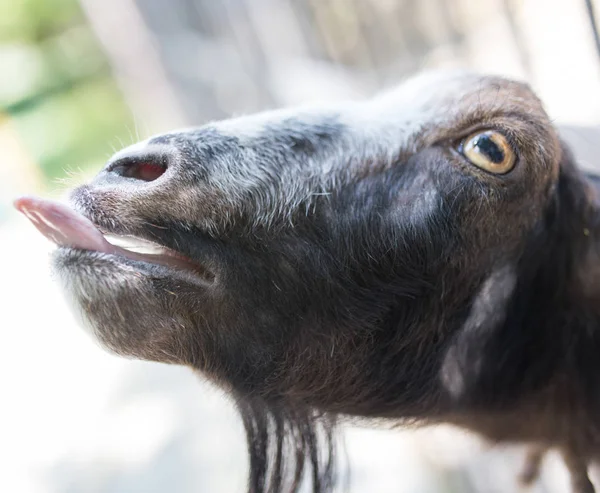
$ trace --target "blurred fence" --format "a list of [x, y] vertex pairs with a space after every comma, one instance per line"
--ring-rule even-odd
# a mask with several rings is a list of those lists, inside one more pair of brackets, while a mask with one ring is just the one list
[[[482, 70], [500, 72], [530, 80], [544, 90], [558, 80], [571, 83], [573, 90], [600, 88], [600, 59], [594, 48], [594, 33], [591, 16], [595, 11], [591, 0], [343, 0], [177, 0], [167, 2], [153, 0], [83, 0], [82, 4], [120, 75], [124, 87], [130, 87], [130, 100], [135, 100], [147, 80], [139, 80], [148, 74], [148, 52], [156, 49], [156, 84], [166, 83], [168, 87], [157, 88], [160, 95], [170, 93], [169, 108], [155, 108], [159, 116], [148, 116], [149, 120], [173, 124], [173, 100], [178, 102], [178, 117], [194, 123], [213, 118], [316, 98], [348, 97], [372, 93], [380, 87], [391, 85], [407, 74], [424, 67], [467, 65]], [[130, 13], [126, 20], [109, 13], [122, 10], [125, 4]], [[600, 102], [583, 117], [589, 119], [600, 112]], [[128, 28], [135, 16], [135, 29]], [[131, 50], [124, 50], [123, 46], [138, 47]], [[139, 105], [147, 109], [148, 101]], [[571, 112], [567, 117], [579, 118]]]

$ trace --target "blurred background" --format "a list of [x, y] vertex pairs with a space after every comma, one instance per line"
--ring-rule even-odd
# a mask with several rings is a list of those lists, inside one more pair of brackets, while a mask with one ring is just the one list
[[[312, 101], [366, 97], [421, 69], [459, 66], [523, 79], [533, 84], [554, 120], [576, 127], [596, 128], [600, 122], [600, 46], [591, 15], [600, 16], [600, 2], [579, 0], [0, 0], [0, 392], [0, 491], [29, 493], [80, 492], [243, 492], [247, 468], [242, 427], [225, 396], [182, 368], [120, 359], [104, 353], [78, 329], [46, 267], [51, 246], [10, 209], [11, 200], [23, 193], [60, 197], [65, 190], [92, 175], [115, 150], [152, 134], [247, 112]], [[519, 448], [494, 447], [447, 427], [419, 431], [379, 430], [347, 426], [344, 434], [352, 473], [347, 490], [354, 492], [518, 492], [515, 479], [523, 453]], [[567, 484], [564, 468], [553, 454], [545, 462], [543, 480], [528, 491], [563, 492]], [[584, 135], [580, 145], [594, 144]]]

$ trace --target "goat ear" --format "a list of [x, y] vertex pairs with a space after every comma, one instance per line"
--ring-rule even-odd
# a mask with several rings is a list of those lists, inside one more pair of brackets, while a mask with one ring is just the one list
[[479, 400], [481, 392], [486, 385], [488, 371], [487, 367], [493, 363], [490, 359], [491, 352], [495, 351], [495, 345], [496, 334], [505, 324], [510, 302], [516, 286], [516, 274], [513, 266], [508, 265], [494, 271], [483, 283], [471, 306], [470, 311], [463, 325], [447, 350], [443, 362], [440, 376], [442, 384], [446, 390], [453, 399], [464, 403]]
[[600, 314], [600, 310], [596, 307], [600, 306], [600, 129], [570, 127], [563, 142], [563, 153], [559, 181], [560, 212], [558, 220], [561, 233], [566, 240], [562, 246], [563, 254], [569, 256], [565, 260], [571, 267], [569, 279], [570, 284], [569, 289], [580, 308]]

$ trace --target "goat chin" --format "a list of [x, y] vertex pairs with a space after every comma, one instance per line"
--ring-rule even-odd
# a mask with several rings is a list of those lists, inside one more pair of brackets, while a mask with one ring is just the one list
[[[497, 442], [520, 442], [533, 447], [521, 476], [524, 482], [534, 482], [545, 450], [559, 448], [571, 473], [574, 493], [593, 492], [586, 468], [600, 454], [600, 216], [598, 212], [598, 178], [582, 172], [531, 88], [519, 82], [461, 72], [422, 75], [368, 101], [267, 112], [158, 135], [118, 152], [91, 182], [72, 191], [68, 206], [33, 198], [21, 198], [16, 204], [44, 234], [60, 245], [53, 257], [54, 268], [77, 312], [105, 348], [125, 356], [190, 366], [227, 391], [236, 400], [246, 427], [250, 458], [250, 492], [298, 491], [305, 477], [316, 493], [332, 489], [335, 458], [333, 428], [340, 416], [386, 423], [451, 423], [476, 431]], [[124, 238], [134, 238], [137, 246], [116, 244]]]

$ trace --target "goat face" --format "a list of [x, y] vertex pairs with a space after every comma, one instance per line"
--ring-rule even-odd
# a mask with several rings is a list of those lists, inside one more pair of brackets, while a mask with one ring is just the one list
[[[450, 341], [467, 325], [499, 326], [515, 283], [519, 261], [530, 240], [539, 232], [557, 180], [561, 155], [558, 139], [537, 98], [521, 83], [466, 74], [421, 76], [373, 100], [338, 106], [269, 112], [160, 135], [117, 153], [92, 182], [73, 191], [71, 204], [103, 232], [145, 239], [169, 249], [169, 254], [158, 257], [122, 255], [70, 247], [58, 248], [54, 258], [56, 272], [93, 333], [107, 347], [120, 354], [151, 360], [189, 365], [241, 396], [258, 396], [266, 400], [302, 403], [321, 410], [363, 415], [428, 417], [438, 412], [445, 397], [461, 394], [467, 384]], [[474, 142], [480, 157], [499, 167], [514, 154], [514, 164], [498, 172], [471, 159], [465, 149]], [[496, 140], [474, 138], [469, 137], [491, 131]]]
[[[372, 100], [336, 106], [270, 112], [160, 135], [118, 152], [92, 182], [73, 191], [70, 208], [37, 199], [23, 199], [17, 204], [45, 234], [61, 245], [54, 255], [54, 269], [85, 322], [103, 345], [121, 355], [191, 366], [232, 393], [242, 412], [250, 443], [251, 492], [297, 489], [307, 460], [313, 468], [313, 491], [326, 489], [332, 471], [319, 452], [315, 423], [324, 423], [337, 414], [450, 422], [468, 427], [497, 440], [525, 441], [562, 448], [577, 491], [592, 491], [585, 467], [597, 454], [597, 382], [599, 258], [596, 192], [574, 166], [536, 96], [526, 86], [505, 79], [453, 73], [422, 76]], [[146, 240], [161, 248], [159, 255], [137, 253], [108, 244], [101, 233]], [[286, 456], [296, 462], [293, 471], [285, 466]]]

